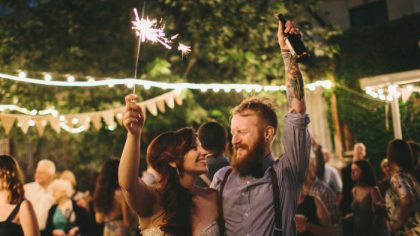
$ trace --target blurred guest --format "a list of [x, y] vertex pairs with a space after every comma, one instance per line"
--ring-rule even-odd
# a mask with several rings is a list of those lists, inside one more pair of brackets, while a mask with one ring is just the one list
[[336, 195], [333, 190], [322, 181], [319, 180], [315, 174], [316, 168], [316, 162], [315, 158], [311, 158], [310, 161], [308, 172], [306, 180], [306, 184], [310, 186], [309, 192], [308, 194], [321, 200], [327, 209], [328, 210], [332, 226], [331, 229], [331, 234], [335, 236], [342, 235], [341, 214], [338, 204], [336, 200]]
[[385, 217], [386, 215], [384, 202], [379, 190], [376, 185], [376, 181], [372, 166], [367, 160], [357, 160], [352, 165], [352, 180], [356, 183], [352, 191], [353, 195], [353, 201], [351, 205], [351, 209], [352, 213], [348, 214], [345, 218], [346, 221], [352, 223], [353, 235], [357, 236], [364, 235], [375, 236], [377, 235], [384, 236], [388, 235]]
[[37, 219], [31, 203], [24, 198], [23, 176], [20, 167], [14, 158], [8, 155], [0, 155], [0, 205], [1, 209], [0, 214], [0, 235], [7, 236], [24, 236], [22, 235], [31, 236], [39, 236], [40, 234]]
[[199, 127], [198, 132], [198, 137], [201, 144], [203, 148], [207, 150], [209, 154], [206, 159], [208, 168], [208, 174], [202, 174], [198, 180], [196, 184], [201, 187], [209, 187], [215, 173], [222, 167], [229, 166], [229, 162], [226, 156], [226, 151], [228, 143], [227, 136], [227, 132], [225, 128], [220, 124], [216, 122], [206, 122]]
[[104, 223], [104, 227], [103, 236], [123, 236], [127, 234], [127, 231], [130, 225], [130, 218], [128, 206], [123, 197], [118, 184], [118, 172], [119, 160], [115, 159], [111, 159], [106, 161], [98, 177], [97, 183], [94, 195], [94, 203], [96, 214], [96, 221], [99, 223]]
[[380, 182], [379, 181], [378, 186], [380, 190], [382, 196], [386, 196], [385, 195], [390, 186], [390, 174], [391, 176], [388, 160], [386, 158], [382, 160], [380, 165], [382, 172], [384, 176]]
[[337, 203], [340, 203], [342, 196], [342, 190], [343, 186], [341, 178], [336, 168], [327, 164], [330, 160], [331, 154], [326, 148], [322, 148], [322, 146], [318, 144], [312, 139], [314, 151], [316, 156], [316, 175], [318, 179], [324, 182], [334, 191], [336, 195], [336, 199]]
[[[342, 169], [341, 173], [343, 185], [342, 199], [341, 204], [340, 203], [342, 213], [345, 215], [351, 212], [350, 206], [353, 200], [353, 197], [352, 190], [354, 186], [352, 179], [351, 169], [352, 163], [351, 163]], [[353, 153], [352, 162], [365, 159], [366, 155], [366, 148], [364, 144], [362, 143], [356, 143], [353, 149]]]
[[310, 236], [314, 235], [321, 236], [326, 236], [331, 235], [331, 222], [328, 210], [322, 201], [316, 197], [310, 196], [309, 192], [312, 186], [312, 181], [310, 181], [310, 178], [307, 178], [303, 186], [298, 202], [298, 206], [295, 218], [297, 233], [298, 236]]
[[42, 235], [44, 235], [43, 232], [45, 229], [48, 215], [48, 211], [54, 203], [54, 200], [51, 189], [50, 184], [52, 182], [56, 169], [55, 164], [49, 160], [43, 159], [38, 162], [34, 177], [35, 181], [24, 185], [25, 191], [25, 197], [31, 202], [34, 207], [40, 230]]
[[59, 178], [62, 179], [69, 181], [74, 191], [76, 191], [76, 187], [77, 183], [76, 178], [73, 172], [69, 170], [65, 170], [62, 172], [61, 173]]
[[408, 141], [408, 143], [412, 151], [413, 155], [414, 172], [414, 176], [416, 179], [417, 183], [420, 183], [420, 144], [413, 141]]
[[388, 143], [387, 156], [390, 169], [391, 172], [390, 187], [386, 195], [386, 204], [389, 214], [389, 218], [388, 225], [393, 235], [420, 235], [420, 191], [419, 186], [413, 176], [414, 169], [412, 153], [408, 143], [400, 139], [396, 139]]
[[48, 215], [46, 227], [46, 236], [74, 236], [76, 235], [81, 236], [87, 236], [91, 235], [91, 225], [86, 210], [77, 206], [76, 202], [71, 199], [74, 192], [70, 182], [66, 180], [61, 179], [57, 179], [52, 182], [51, 186], [55, 203], [49, 210]]

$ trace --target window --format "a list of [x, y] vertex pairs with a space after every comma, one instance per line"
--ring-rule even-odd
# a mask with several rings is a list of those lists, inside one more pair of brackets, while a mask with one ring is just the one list
[[388, 21], [388, 16], [386, 2], [384, 1], [379, 1], [377, 2], [371, 3], [360, 6], [353, 8], [350, 9], [350, 16], [351, 26], [355, 28], [357, 27], [361, 27], [371, 25], [375, 25], [384, 23]]

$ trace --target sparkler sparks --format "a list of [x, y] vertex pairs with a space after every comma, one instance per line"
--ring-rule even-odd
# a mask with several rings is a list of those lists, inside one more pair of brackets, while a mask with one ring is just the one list
[[137, 35], [142, 42], [144, 42], [147, 40], [153, 42], [151, 43], [155, 43], [157, 42], [164, 46], [165, 48], [169, 49], [173, 48], [171, 46], [172, 40], [167, 38], [164, 32], [164, 26], [160, 27], [157, 24], [157, 20], [153, 19], [151, 20], [147, 17], [146, 19], [142, 18], [140, 19], [136, 8], [133, 9], [135, 16], [135, 20], [131, 22], [133, 23], [132, 29], [134, 29], [135, 30]]
[[191, 52], [191, 47], [183, 44], [181, 43], [179, 43], [178, 50], [181, 51], [182, 55], [183, 56], [184, 56]]

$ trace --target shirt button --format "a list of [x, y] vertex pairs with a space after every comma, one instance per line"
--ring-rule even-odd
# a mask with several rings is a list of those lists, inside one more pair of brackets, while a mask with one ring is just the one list
[[246, 181], [246, 184], [249, 185], [251, 183], [248, 181]]
[[249, 234], [246, 234], [246, 236], [249, 236]]
[[249, 213], [245, 213], [245, 217], [248, 217], [249, 215]]
[[244, 196], [246, 196], [246, 193], [244, 192], [241, 194]]

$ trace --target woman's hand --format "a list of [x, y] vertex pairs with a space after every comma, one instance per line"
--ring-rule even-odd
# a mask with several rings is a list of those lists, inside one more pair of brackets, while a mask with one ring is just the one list
[[67, 236], [75, 236], [78, 231], [79, 231], [79, 227], [76, 226], [76, 227], [71, 228], [67, 234]]
[[297, 232], [301, 233], [307, 231], [308, 229], [307, 230], [308, 222], [307, 217], [303, 215], [298, 214], [295, 216], [296, 228]]
[[62, 230], [58, 229], [54, 229], [52, 233], [53, 236], [66, 236], [65, 232]]
[[294, 24], [292, 21], [287, 21], [284, 26], [279, 20], [278, 32], [277, 37], [278, 35], [278, 42], [281, 49], [289, 49], [286, 43], [284, 38], [285, 36], [285, 34], [295, 34], [299, 36], [301, 35], [299, 30]]
[[124, 116], [123, 119], [123, 124], [127, 130], [129, 134], [133, 135], [134, 136], [139, 136], [144, 125], [144, 117], [143, 112], [140, 106], [136, 104], [137, 95], [132, 94], [125, 96], [125, 103], [126, 103]]

